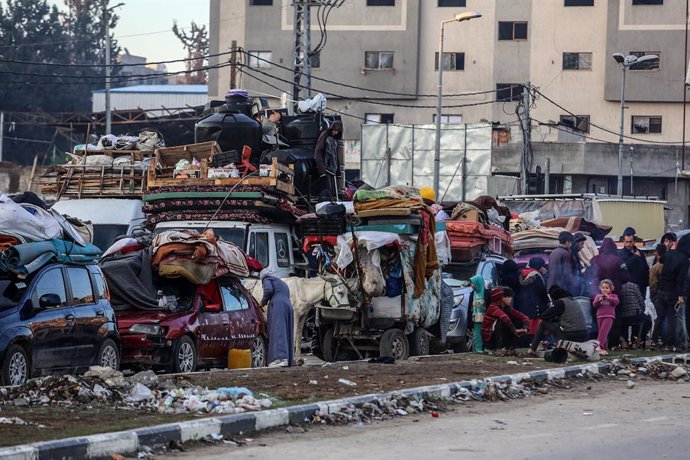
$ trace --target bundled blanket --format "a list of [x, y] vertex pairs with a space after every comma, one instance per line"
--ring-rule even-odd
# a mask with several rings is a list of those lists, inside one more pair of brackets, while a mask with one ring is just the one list
[[34, 272], [49, 262], [83, 264], [96, 263], [102, 251], [91, 243], [81, 246], [73, 242], [63, 240], [53, 239], [53, 240], [21, 244], [10, 247], [0, 254], [0, 270], [10, 271], [22, 277]]

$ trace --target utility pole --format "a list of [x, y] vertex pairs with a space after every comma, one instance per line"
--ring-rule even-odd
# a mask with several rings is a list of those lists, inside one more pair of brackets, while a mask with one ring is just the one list
[[550, 194], [550, 158], [547, 158], [546, 161], [545, 183], [545, 189], [544, 193], [547, 195]]
[[104, 14], [105, 46], [105, 134], [111, 134], [111, 127], [112, 121], [110, 92], [111, 88], [111, 49], [109, 25], [109, 9], [106, 1]]
[[522, 194], [528, 195], [528, 188], [527, 186], [528, 176], [530, 172], [527, 166], [532, 153], [531, 142], [531, 129], [530, 106], [530, 95], [529, 90], [531, 86], [531, 82], [528, 81], [523, 89], [523, 116], [522, 120], [523, 128], [522, 130], [523, 134], [522, 172], [521, 179]]
[[0, 112], [0, 161], [3, 161], [3, 151], [4, 131], [4, 112]]
[[231, 69], [230, 78], [230, 89], [236, 89], [237, 65], [237, 41], [232, 39], [231, 44], [231, 52], [230, 65]]
[[[294, 12], [294, 60], [293, 83], [293, 101], [299, 101], [302, 86], [306, 86], [307, 96], [311, 96], [311, 64], [309, 55], [311, 50], [311, 19], [310, 8], [312, 4], [319, 4], [321, 0], [293, 0]], [[306, 85], [302, 85], [302, 77], [306, 76]]]

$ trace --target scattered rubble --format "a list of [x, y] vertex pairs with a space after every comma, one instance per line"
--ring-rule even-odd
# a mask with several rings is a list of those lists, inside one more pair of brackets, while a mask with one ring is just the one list
[[75, 405], [90, 405], [106, 403], [119, 409], [156, 411], [162, 413], [203, 413], [228, 414], [262, 410], [272, 407], [272, 401], [265, 396], [257, 400], [248, 388], [220, 388], [212, 390], [189, 384], [183, 380], [178, 380], [177, 385], [169, 381], [161, 383], [153, 371], [144, 371], [125, 378], [121, 372], [109, 368], [94, 366], [82, 376], [58, 375], [34, 379], [20, 386], [0, 388], [0, 405], [28, 406]]

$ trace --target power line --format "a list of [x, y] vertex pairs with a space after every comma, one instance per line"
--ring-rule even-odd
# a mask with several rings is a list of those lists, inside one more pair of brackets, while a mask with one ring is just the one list
[[[75, 68], [100, 68], [107, 67], [103, 64], [80, 64], [58, 63], [41, 62], [31, 61], [16, 60], [0, 58], [0, 62], [40, 66]], [[231, 54], [233, 52], [231, 51], [220, 53], [207, 55], [198, 57], [164, 61], [148, 62], [140, 64], [112, 64], [109, 66], [113, 68], [122, 67], [140, 67], [150, 65], [155, 65], [175, 63], [200, 60]]]
[[[624, 134], [623, 138], [634, 140], [644, 143], [666, 145], [677, 145], [682, 144], [682, 142], [664, 141], [657, 141], [645, 139], [629, 136]], [[549, 102], [567, 113], [572, 116], [579, 116], [567, 109], [539, 91], [536, 87], [532, 86], [531, 89]], [[620, 136], [620, 133], [610, 129], [606, 128], [594, 123], [590, 119], [589, 125], [608, 133]]]
[[[376, 105], [405, 108], [425, 109], [431, 109], [436, 108], [436, 105], [417, 105], [393, 103], [369, 98], [360, 98], [345, 96], [335, 93], [322, 90], [312, 89], [315, 91], [331, 96], [342, 99], [349, 100]], [[239, 66], [245, 68], [244, 72], [251, 71], [246, 75], [254, 77], [253, 72], [256, 72], [273, 79], [290, 84], [294, 83], [284, 79], [245, 65]], [[502, 101], [491, 100], [474, 103], [444, 105], [443, 108], [458, 108], [484, 105], [497, 103]], [[298, 85], [302, 88], [306, 88], [306, 85]]]
[[[435, 98], [438, 96], [434, 94], [416, 94], [395, 92], [366, 88], [348, 84], [312, 75], [312, 79], [321, 81], [339, 86], [362, 91], [399, 96], [422, 98]], [[238, 51], [259, 61], [262, 61], [271, 64], [271, 65], [288, 71], [293, 72], [293, 69], [250, 53], [239, 47]], [[485, 90], [483, 91], [478, 91], [465, 93], [445, 94], [441, 96], [445, 97], [461, 97], [496, 93], [499, 90]], [[299, 74], [305, 75], [304, 71]]]

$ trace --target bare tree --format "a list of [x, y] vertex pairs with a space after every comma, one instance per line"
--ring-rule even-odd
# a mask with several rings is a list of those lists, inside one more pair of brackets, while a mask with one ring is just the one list
[[190, 84], [207, 84], [207, 72], [204, 68], [209, 46], [208, 43], [208, 33], [206, 25], [198, 26], [193, 20], [191, 27], [183, 28], [179, 28], [175, 20], [172, 31], [182, 43], [187, 52], [187, 58], [186, 67], [189, 72], [185, 77], [185, 83]]

